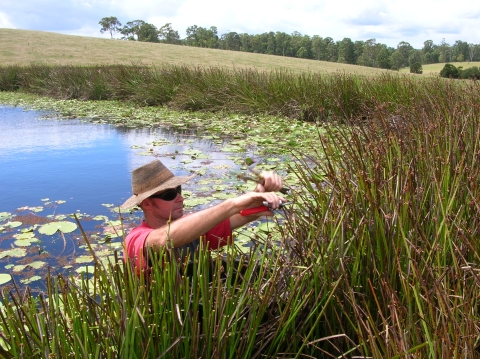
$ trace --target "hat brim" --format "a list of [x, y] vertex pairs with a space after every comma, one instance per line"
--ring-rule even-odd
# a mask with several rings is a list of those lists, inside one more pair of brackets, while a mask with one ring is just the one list
[[174, 188], [187, 182], [191, 179], [197, 175], [193, 174], [189, 176], [179, 176], [173, 177], [161, 185], [154, 188], [148, 191], [134, 195], [127, 199], [121, 206], [121, 208], [126, 209], [133, 207], [137, 205], [140, 205], [143, 200], [158, 192], [169, 189]]

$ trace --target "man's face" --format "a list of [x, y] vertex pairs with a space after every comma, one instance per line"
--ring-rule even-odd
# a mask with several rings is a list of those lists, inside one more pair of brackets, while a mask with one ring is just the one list
[[169, 220], [175, 220], [181, 218], [183, 215], [183, 205], [184, 199], [181, 194], [177, 192], [175, 198], [172, 200], [167, 200], [157, 197], [157, 195], [161, 195], [168, 191], [172, 191], [171, 189], [166, 191], [162, 192], [148, 198], [144, 201], [149, 201], [150, 205], [148, 209], [155, 217], [164, 221], [165, 223]]

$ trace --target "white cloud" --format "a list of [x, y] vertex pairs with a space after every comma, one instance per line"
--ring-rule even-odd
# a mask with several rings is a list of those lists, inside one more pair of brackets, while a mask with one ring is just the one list
[[0, 28], [17, 28], [12, 24], [14, 23], [10, 22], [8, 15], [2, 12], [0, 12]]
[[420, 48], [427, 39], [439, 43], [444, 37], [446, 42], [452, 44], [457, 40], [480, 43], [480, 7], [480, 3], [463, 0], [457, 0], [453, 7], [449, 0], [405, 0], [401, 2], [382, 0], [338, 0], [334, 1], [304, 0], [278, 0], [274, 2], [270, 0], [244, 0], [240, 2], [223, 0], [62, 0], [2, 0], [2, 13], [0, 13], [0, 26], [25, 29], [59, 31], [57, 32], [101, 37], [98, 22], [102, 17], [115, 16], [123, 23], [139, 19], [153, 24], [158, 27], [168, 23], [184, 37], [187, 27], [194, 25], [205, 27], [216, 26], [220, 35], [229, 31], [243, 33], [256, 34], [271, 31], [280, 31], [290, 33], [296, 31], [309, 36], [318, 35], [324, 37], [329, 36], [339, 41], [348, 36], [354, 41], [376, 38], [378, 43], [383, 43], [394, 47], [401, 41], [410, 42], [415, 48]]

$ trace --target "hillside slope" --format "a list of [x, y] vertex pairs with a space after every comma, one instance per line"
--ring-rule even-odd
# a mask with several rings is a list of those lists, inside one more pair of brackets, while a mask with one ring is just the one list
[[76, 36], [47, 32], [0, 28], [0, 65], [29, 65], [33, 63], [38, 63], [78, 65], [121, 64], [142, 63], [148, 65], [159, 65], [163, 63], [182, 65], [207, 66], [220, 66], [234, 68], [255, 68], [268, 71], [282, 68], [297, 72], [339, 72], [355, 73], [363, 75], [377, 75], [387, 70], [344, 64], [260, 54], [183, 46], [108, 39]]

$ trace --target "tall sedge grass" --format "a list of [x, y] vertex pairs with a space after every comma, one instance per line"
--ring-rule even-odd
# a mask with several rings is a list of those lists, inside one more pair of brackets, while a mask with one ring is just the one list
[[[322, 305], [328, 302], [329, 286], [325, 287], [318, 278], [311, 278], [304, 269], [296, 268], [284, 260], [280, 250], [272, 246], [269, 251], [255, 252], [250, 259], [234, 253], [222, 258], [212, 258], [208, 251], [202, 250], [195, 254], [194, 265], [188, 266], [174, 259], [169, 251], [162, 251], [152, 258], [153, 267], [148, 276], [140, 276], [119, 258], [105, 266], [96, 260], [95, 270], [79, 282], [67, 277], [48, 274], [47, 293], [34, 297], [28, 290], [22, 293], [17, 289], [9, 293], [3, 292], [1, 298], [4, 306], [0, 312], [0, 355], [5, 358], [212, 358], [253, 358], [290, 356], [302, 351], [315, 352], [309, 345], [304, 351], [301, 344], [310, 340], [309, 331], [317, 327], [322, 314]], [[313, 282], [317, 282], [317, 291], [312, 291]]]
[[[327, 310], [327, 322], [335, 327], [334, 331], [355, 339], [357, 350], [367, 357], [382, 358], [412, 357], [417, 358], [472, 358], [480, 356], [479, 345], [480, 251], [479, 231], [480, 225], [480, 108], [470, 94], [460, 95], [450, 92], [430, 95], [440, 101], [420, 103], [392, 116], [380, 102], [372, 108], [372, 120], [367, 122], [357, 121], [348, 126], [331, 125], [325, 128], [327, 135], [319, 135], [319, 152], [305, 160], [302, 156], [292, 170], [299, 174], [304, 190], [298, 194], [301, 210], [289, 221], [284, 234], [293, 251], [307, 267], [322, 266], [327, 283], [342, 275], [344, 279]], [[455, 101], [441, 101], [449, 97]], [[437, 91], [445, 91], [441, 85]]]
[[[364, 77], [344, 73], [328, 74], [308, 73], [296, 74], [283, 70], [266, 72], [250, 69], [230, 69], [215, 67], [210, 68], [167, 65], [156, 67], [115, 65], [83, 67], [77, 66], [58, 66], [32, 65], [28, 67], [10, 66], [0, 67], [0, 91], [17, 90], [64, 99], [109, 100], [131, 101], [144, 106], [168, 106], [179, 110], [227, 111], [245, 113], [264, 113], [285, 116], [308, 121], [368, 117], [375, 103], [383, 104], [391, 112], [420, 103], [435, 106], [437, 101], [446, 101], [450, 103], [469, 95], [474, 103], [478, 103], [480, 97], [478, 83], [466, 84], [433, 77], [424, 78], [386, 73], [377, 77]], [[424, 110], [430, 111], [427, 105]]]
[[[295, 76], [282, 72], [271, 74], [242, 70], [229, 72], [219, 69], [194, 69], [175, 67], [154, 70], [122, 66], [97, 69], [89, 74], [107, 79], [105, 97], [129, 100], [150, 105], [164, 104], [193, 109], [214, 109], [230, 106], [233, 111], [278, 113], [319, 122], [318, 140], [309, 153], [296, 153], [291, 169], [301, 183], [292, 194], [295, 205], [285, 213], [288, 220], [281, 223], [281, 244], [265, 239], [257, 242], [248, 258], [231, 249], [224, 265], [206, 251], [197, 252], [191, 275], [186, 275], [183, 263], [173, 260], [167, 250], [158, 254], [149, 278], [138, 277], [120, 260], [105, 267], [98, 261], [93, 276], [78, 283], [69, 278], [50, 275], [46, 294], [35, 297], [28, 292], [1, 293], [4, 306], [0, 311], [0, 355], [9, 358], [117, 358], [479, 358], [480, 323], [478, 310], [480, 294], [480, 111], [478, 82], [460, 83], [438, 79], [419, 80], [408, 77], [384, 76], [370, 80], [344, 74], [327, 77], [312, 75]], [[20, 79], [17, 87], [24, 91], [53, 91], [54, 87], [42, 87], [41, 82], [69, 81], [70, 76], [38, 76], [52, 70], [45, 67], [28, 76], [23, 72], [8, 77]], [[76, 97], [88, 98], [87, 86], [79, 86]]]

